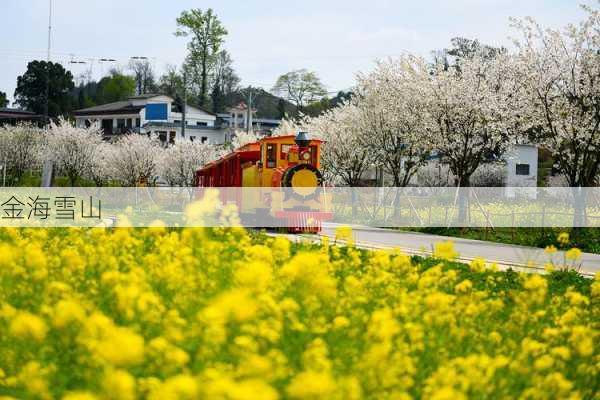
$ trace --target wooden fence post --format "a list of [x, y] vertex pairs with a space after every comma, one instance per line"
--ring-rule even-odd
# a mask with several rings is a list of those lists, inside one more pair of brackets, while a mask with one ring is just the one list
[[545, 215], [546, 205], [544, 204], [542, 208], [542, 218], [541, 223], [542, 227], [541, 230], [542, 236], [542, 240], [545, 236]]
[[431, 203], [429, 203], [429, 208], [428, 221], [428, 225], [430, 228], [431, 224], [432, 210], [432, 208]]
[[514, 244], [515, 236], [515, 212], [513, 208], [512, 212], [511, 221], [511, 240]]

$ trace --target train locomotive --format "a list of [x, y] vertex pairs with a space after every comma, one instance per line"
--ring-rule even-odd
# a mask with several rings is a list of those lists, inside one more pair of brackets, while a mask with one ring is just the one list
[[236, 203], [242, 220], [253, 226], [284, 227], [291, 233], [316, 233], [321, 230], [322, 222], [332, 219], [332, 213], [329, 208], [328, 196], [324, 189], [323, 178], [320, 168], [320, 162], [322, 141], [310, 138], [307, 132], [301, 132], [296, 135], [265, 137], [256, 142], [247, 144], [235, 150], [216, 161], [208, 164], [196, 172], [196, 186], [204, 188], [214, 187], [219, 188], [241, 188], [237, 190], [224, 190], [228, 195], [226, 201]]

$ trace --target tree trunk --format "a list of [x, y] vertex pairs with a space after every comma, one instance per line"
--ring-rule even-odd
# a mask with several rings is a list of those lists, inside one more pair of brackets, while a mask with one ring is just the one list
[[458, 213], [458, 223], [464, 226], [466, 224], [469, 222], [469, 200], [470, 180], [470, 176], [463, 176], [459, 178], [458, 199], [459, 212]]
[[202, 62], [201, 85], [201, 89], [199, 105], [200, 107], [204, 107], [206, 102], [207, 82], [207, 73], [208, 75], [207, 66], [208, 52], [206, 49], [202, 57]]
[[395, 192], [394, 201], [394, 214], [393, 216], [394, 220], [400, 222], [401, 214], [401, 194], [399, 178], [398, 176], [394, 176], [394, 188]]
[[586, 203], [587, 192], [584, 187], [572, 187], [574, 214], [573, 225], [574, 231], [587, 226]]
[[358, 198], [355, 185], [350, 187], [351, 191], [352, 215], [353, 221], [357, 216]]

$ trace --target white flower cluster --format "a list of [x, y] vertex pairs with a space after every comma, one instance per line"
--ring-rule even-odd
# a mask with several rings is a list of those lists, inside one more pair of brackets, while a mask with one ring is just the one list
[[178, 142], [166, 149], [162, 148], [158, 141], [143, 135], [125, 135], [112, 144], [103, 140], [99, 125], [93, 125], [88, 128], [79, 128], [64, 119], [52, 124], [46, 130], [30, 125], [6, 126], [0, 127], [0, 165], [7, 170], [7, 174], [14, 182], [5, 182], [8, 184], [17, 183], [26, 171], [39, 170], [44, 161], [51, 161], [55, 169], [55, 175], [63, 176], [67, 178], [71, 186], [81, 185], [83, 179], [90, 181], [97, 186], [116, 184], [127, 186], [135, 186], [142, 183], [154, 184], [159, 178], [172, 186], [193, 186], [196, 170], [219, 156], [214, 146], [195, 142], [186, 143]]
[[[324, 168], [350, 186], [358, 184], [366, 171], [375, 166], [383, 169], [393, 180], [393, 186], [406, 186], [430, 156], [434, 155], [447, 165], [455, 180], [454, 184], [470, 187], [473, 174], [488, 160], [502, 155], [510, 144], [533, 143], [550, 150], [560, 173], [564, 175], [571, 186], [592, 186], [598, 183], [600, 162], [600, 11], [584, 6], [588, 17], [577, 25], [570, 25], [563, 30], [543, 30], [531, 18], [521, 21], [513, 20], [513, 26], [521, 33], [522, 39], [515, 40], [516, 52], [500, 51], [490, 54], [483, 53], [458, 59], [452, 66], [445, 63], [428, 64], [424, 59], [408, 55], [378, 63], [374, 71], [359, 75], [354, 97], [351, 101], [316, 118], [302, 120], [302, 126], [328, 142], [323, 151]], [[478, 181], [498, 181], [497, 169], [479, 172]]]

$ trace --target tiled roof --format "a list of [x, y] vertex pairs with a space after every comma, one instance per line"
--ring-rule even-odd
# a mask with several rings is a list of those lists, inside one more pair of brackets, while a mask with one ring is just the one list
[[129, 113], [138, 113], [145, 106], [134, 106], [128, 101], [119, 101], [117, 102], [109, 103], [83, 109], [77, 110], [73, 113], [76, 115], [84, 115], [103, 114], [116, 113], [120, 114]]

